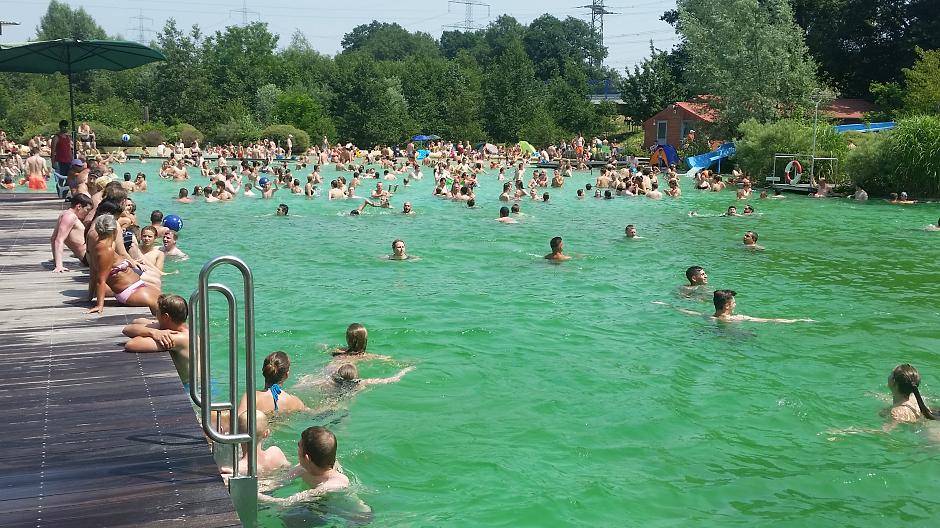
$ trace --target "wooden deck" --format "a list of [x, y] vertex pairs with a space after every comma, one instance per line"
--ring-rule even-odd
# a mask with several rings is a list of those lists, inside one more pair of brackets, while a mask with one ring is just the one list
[[8, 194], [0, 197], [0, 361], [0, 424], [3, 448], [0, 452], [0, 525], [7, 527], [60, 527], [150, 526], [195, 527], [241, 526], [169, 356], [162, 354], [135, 355], [122, 352], [121, 327], [135, 317], [150, 314], [146, 309], [127, 309], [108, 301], [103, 316], [84, 314], [89, 305], [82, 301], [86, 291], [87, 270], [79, 271], [77, 260], [66, 258], [70, 273], [51, 274], [49, 237], [61, 206], [61, 200], [17, 199]]

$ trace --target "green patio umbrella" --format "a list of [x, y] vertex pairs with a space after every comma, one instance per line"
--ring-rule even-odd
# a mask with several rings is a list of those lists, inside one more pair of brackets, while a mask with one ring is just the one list
[[73, 153], [75, 156], [75, 124], [72, 82], [72, 74], [91, 70], [102, 69], [116, 71], [129, 69], [153, 62], [166, 60], [165, 56], [159, 51], [138, 43], [121, 41], [61, 39], [14, 45], [0, 44], [0, 71], [28, 73], [52, 73], [59, 72], [67, 75], [69, 80], [69, 90]]

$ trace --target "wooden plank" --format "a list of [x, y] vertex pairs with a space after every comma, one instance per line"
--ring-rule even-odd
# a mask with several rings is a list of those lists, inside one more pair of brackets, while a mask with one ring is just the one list
[[6, 450], [0, 453], [0, 516], [3, 526], [192, 526], [239, 526], [233, 507], [171, 361], [166, 354], [135, 355], [123, 353], [120, 328], [134, 318], [149, 315], [146, 311], [107, 303], [105, 316], [85, 315], [87, 273], [51, 274], [48, 238], [62, 204], [61, 200], [19, 201], [6, 197], [0, 211], [0, 310], [4, 311], [6, 324], [0, 331], [0, 355], [10, 367], [0, 371], [0, 424], [4, 424]]

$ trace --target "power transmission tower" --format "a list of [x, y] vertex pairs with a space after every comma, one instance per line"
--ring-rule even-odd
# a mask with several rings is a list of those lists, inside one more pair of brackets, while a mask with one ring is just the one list
[[235, 10], [230, 10], [230, 15], [231, 13], [242, 14], [242, 26], [247, 26], [249, 22], [249, 15], [253, 15], [252, 18], [256, 19], [260, 18], [260, 13], [256, 11], [249, 10], [247, 4], [247, 0], [243, 0], [243, 4], [241, 9]]
[[487, 7], [487, 18], [490, 18], [490, 4], [471, 0], [448, 0], [448, 12], [450, 12], [451, 4], [463, 4], [465, 7], [465, 15], [463, 24], [453, 24], [445, 25], [442, 27], [457, 29], [467, 32], [476, 30], [482, 27], [475, 24], [473, 10], [474, 6]]
[[21, 24], [19, 22], [7, 21], [0, 20], [0, 35], [2, 35], [2, 30], [4, 26], [16, 26]]
[[[581, 8], [589, 9], [591, 16], [591, 31], [599, 38], [599, 44], [603, 47], [604, 35], [604, 15], [619, 14], [608, 10], [604, 5], [604, 0], [593, 0], [591, 5], [578, 6]], [[599, 67], [601, 60], [597, 57], [594, 61], [594, 65]]]
[[[133, 21], [137, 21], [136, 27], [129, 28], [129, 31], [133, 31], [137, 32], [137, 42], [143, 44], [147, 44], [147, 40], [145, 34], [153, 33], [153, 29], [149, 25], [154, 22], [152, 18], [144, 17], [141, 8], [137, 16], [131, 17], [129, 18]], [[144, 23], [146, 21], [150, 23], [145, 28]]]

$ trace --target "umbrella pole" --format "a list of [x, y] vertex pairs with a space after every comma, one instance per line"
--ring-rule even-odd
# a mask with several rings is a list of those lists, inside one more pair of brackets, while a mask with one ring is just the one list
[[77, 159], [76, 129], [75, 124], [75, 117], [73, 96], [72, 75], [70, 67], [69, 69], [68, 76], [69, 88], [70, 110], [72, 141], [72, 147], [73, 159]]

